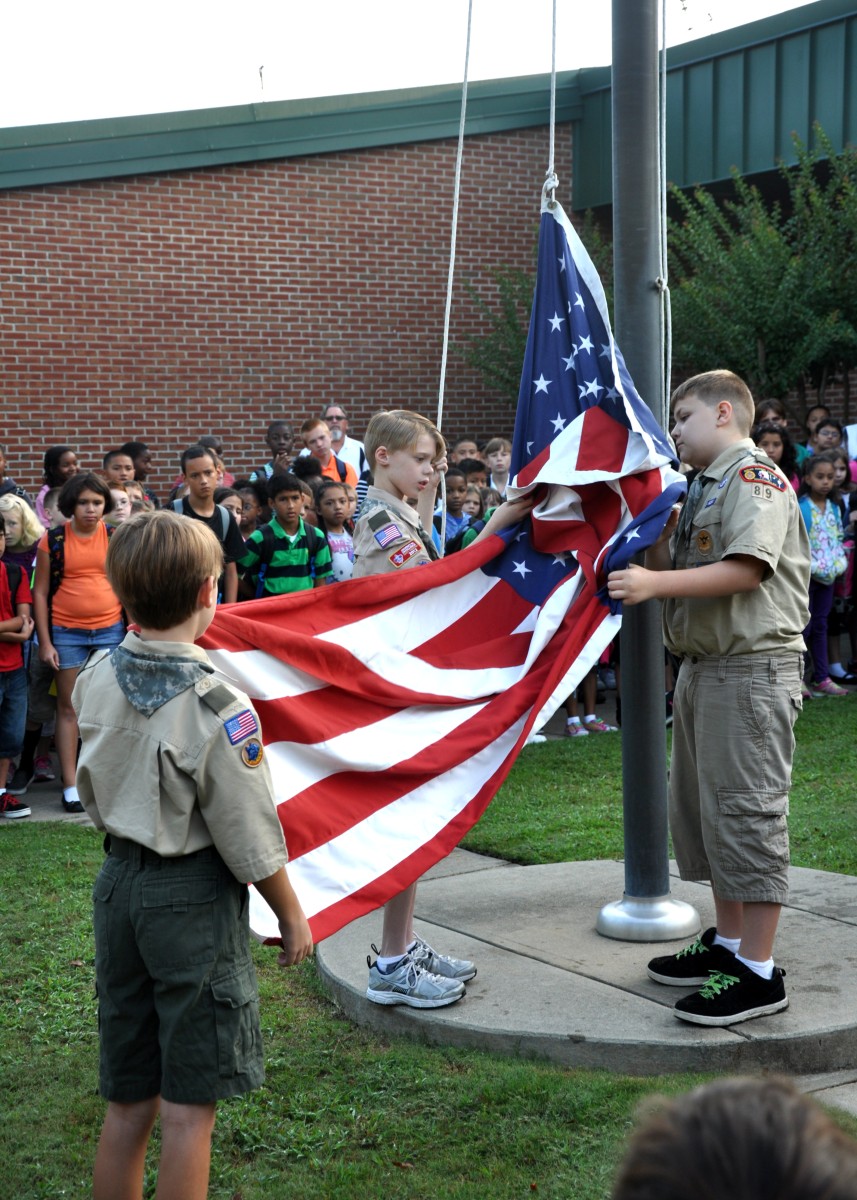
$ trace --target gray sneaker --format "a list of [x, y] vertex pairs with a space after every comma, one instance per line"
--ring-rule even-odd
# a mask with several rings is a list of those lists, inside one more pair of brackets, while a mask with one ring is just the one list
[[366, 996], [372, 1002], [384, 1005], [404, 1004], [411, 1007], [428, 1009], [441, 1007], [454, 1003], [465, 994], [464, 984], [457, 980], [447, 979], [427, 972], [418, 965], [411, 954], [406, 954], [396, 968], [384, 973], [367, 957], [369, 969], [369, 980]]
[[477, 968], [471, 960], [461, 960], [448, 956], [439, 954], [421, 937], [415, 933], [416, 946], [411, 952], [414, 959], [423, 969], [442, 977], [463, 982], [471, 980], [477, 974]]

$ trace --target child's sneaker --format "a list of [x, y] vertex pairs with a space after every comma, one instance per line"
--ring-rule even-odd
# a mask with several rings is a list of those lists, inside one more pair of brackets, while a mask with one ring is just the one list
[[366, 995], [370, 1001], [384, 1005], [404, 1004], [410, 1007], [427, 1009], [441, 1007], [454, 1003], [465, 994], [464, 984], [460, 980], [444, 978], [421, 969], [411, 954], [406, 954], [397, 966], [388, 972], [383, 972], [367, 957], [369, 969], [369, 980]]
[[[410, 953], [416, 963], [424, 970], [436, 975], [465, 982], [474, 978], [477, 973], [477, 968], [471, 960], [460, 960], [449, 956], [438, 954], [420, 935], [415, 935], [416, 945]], [[373, 945], [372, 949], [377, 953], [377, 948]]]
[[583, 722], [587, 732], [600, 733], [608, 733], [618, 731], [618, 727], [610, 724], [602, 720], [596, 719], [590, 719]]
[[38, 783], [42, 783], [54, 781], [56, 777], [52, 770], [52, 766], [51, 759], [47, 756], [35, 757], [34, 766], [34, 773], [32, 782]]
[[7, 786], [8, 790], [18, 797], [25, 795], [27, 793], [30, 783], [33, 782], [33, 773], [28, 771], [18, 766]]
[[657, 957], [648, 962], [647, 971], [650, 978], [659, 983], [676, 986], [699, 986], [707, 983], [710, 972], [729, 972], [737, 962], [734, 954], [725, 947], [713, 942], [717, 927], [711, 927], [702, 933], [696, 942], [671, 955]]
[[736, 958], [728, 973], [713, 971], [700, 990], [678, 1001], [673, 1011], [679, 1019], [704, 1026], [727, 1026], [760, 1016], [773, 1014], [787, 1008], [788, 1001], [783, 982], [784, 970], [775, 966], [771, 980], [766, 980]]
[[0, 796], [0, 817], [8, 819], [13, 819], [30, 817], [31, 813], [31, 809], [19, 800], [12, 794], [5, 790]]
[[811, 684], [811, 697], [818, 698], [825, 696], [840, 697], [848, 696], [849, 692], [846, 688], [842, 687], [835, 683], [829, 677], [819, 682]]
[[566, 736], [571, 737], [581, 737], [588, 736], [588, 731], [580, 722], [573, 722], [566, 725]]

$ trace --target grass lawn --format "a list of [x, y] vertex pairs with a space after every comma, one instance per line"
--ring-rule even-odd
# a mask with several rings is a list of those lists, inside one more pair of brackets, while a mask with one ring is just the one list
[[[209, 1195], [226, 1200], [353, 1198], [395, 1200], [503, 1200], [527, 1196], [603, 1200], [637, 1101], [651, 1091], [677, 1092], [692, 1086], [699, 1077], [681, 1076], [642, 1080], [382, 1039], [355, 1028], [341, 1018], [319, 988], [312, 963], [286, 973], [274, 967], [272, 951], [257, 949], [269, 1077], [263, 1090], [219, 1106]], [[22, 1199], [88, 1196], [94, 1151], [104, 1107], [97, 1095], [97, 1042], [90, 907], [91, 884], [102, 857], [96, 832], [73, 825], [14, 822], [0, 828], [0, 869], [3, 881], [0, 962], [4, 1004], [0, 1042], [2, 1195]], [[469, 848], [527, 863], [622, 856], [620, 739], [592, 738], [527, 748], [486, 816], [465, 842]], [[796, 864], [857, 875], [857, 849], [853, 836], [853, 702], [813, 701], [800, 719], [791, 817], [793, 860]], [[148, 1177], [146, 1195], [154, 1195], [154, 1176]], [[845, 1127], [857, 1131], [857, 1123], [838, 1116]]]

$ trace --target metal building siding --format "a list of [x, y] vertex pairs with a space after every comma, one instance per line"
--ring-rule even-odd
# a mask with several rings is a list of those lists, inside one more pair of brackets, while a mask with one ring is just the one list
[[[827, 0], [734, 30], [731, 40], [724, 33], [668, 52], [667, 95], [667, 178], [683, 188], [726, 180], [734, 166], [746, 175], [769, 172], [781, 161], [794, 162], [792, 133], [811, 143], [813, 123], [819, 122], [837, 149], [857, 141], [857, 7], [839, 0]], [[579, 210], [611, 203], [612, 179], [609, 158], [611, 124], [609, 79], [596, 79], [592, 72], [582, 72], [580, 82], [584, 119], [576, 129], [574, 204]]]

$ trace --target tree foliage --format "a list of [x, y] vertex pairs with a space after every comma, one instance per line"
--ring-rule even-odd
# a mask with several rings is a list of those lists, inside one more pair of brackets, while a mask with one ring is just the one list
[[784, 211], [778, 202], [769, 203], [756, 188], [733, 171], [734, 199], [723, 202], [701, 188], [688, 196], [674, 188], [672, 193], [680, 217], [670, 221], [674, 370], [688, 375], [715, 365], [728, 367], [745, 378], [757, 397], [781, 397], [794, 388], [804, 397], [809, 383], [821, 400], [830, 377], [857, 365], [857, 306], [853, 281], [857, 264], [857, 154], [851, 147], [838, 155], [821, 129], [816, 127], [816, 149], [811, 151], [796, 139], [797, 167], [781, 169], [789, 199]]

